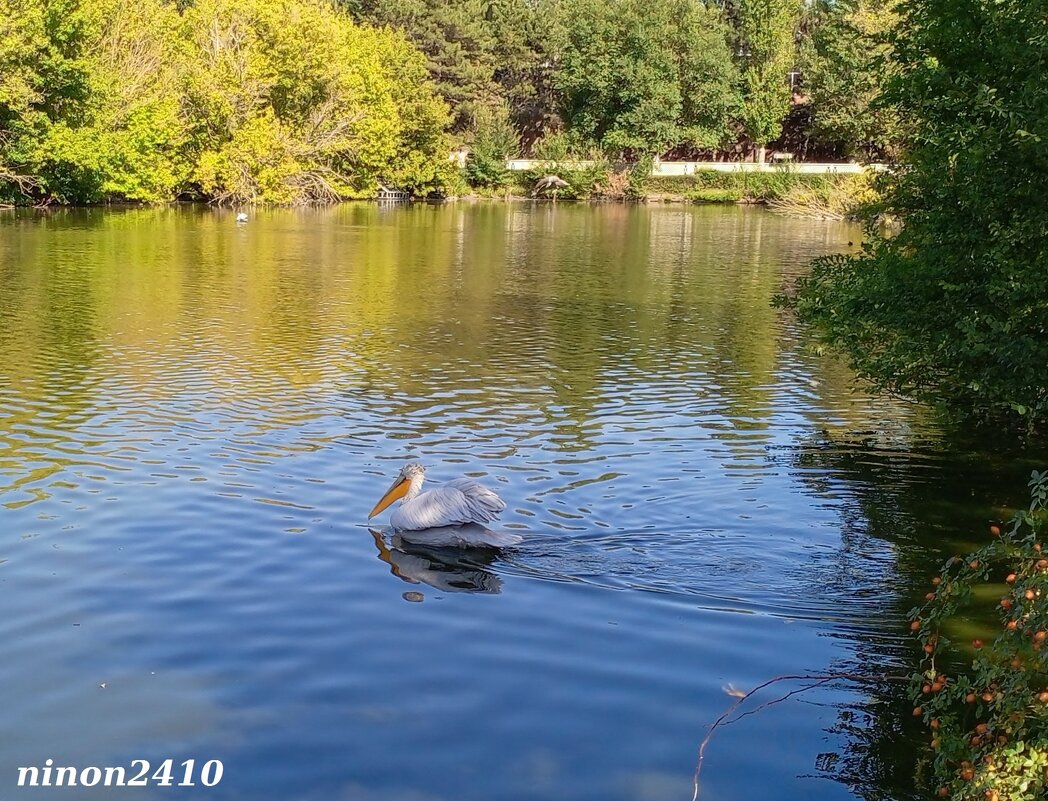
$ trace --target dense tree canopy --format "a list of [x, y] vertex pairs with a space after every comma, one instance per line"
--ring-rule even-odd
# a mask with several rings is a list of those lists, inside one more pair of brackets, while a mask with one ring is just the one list
[[1048, 0], [906, 0], [894, 50], [896, 73], [889, 93], [908, 131], [903, 164], [890, 178], [882, 211], [902, 223], [898, 235], [888, 237], [871, 228], [871, 240], [860, 255], [821, 260], [795, 300], [802, 316], [813, 322], [826, 340], [844, 351], [863, 375], [896, 392], [937, 403], [955, 412], [1042, 428], [1048, 418], [1048, 270], [1048, 196], [1045, 192], [1048, 158]]
[[165, 200], [185, 176], [186, 166], [178, 151], [184, 140], [174, 66], [182, 57], [174, 34], [179, 20], [173, 8], [157, 0], [142, 0], [133, 6], [120, 0], [36, 2], [29, 0], [5, 0], [0, 6], [0, 142], [0, 177], [11, 176], [10, 186], [56, 198], [92, 201], [115, 195], [145, 200]]
[[869, 153], [872, 136], [878, 157], [895, 146], [889, 118], [868, 108], [883, 82], [873, 57], [884, 51], [880, 36], [891, 25], [890, 0], [823, 0], [814, 9], [800, 0], [608, 0], [343, 0], [360, 21], [397, 27], [426, 53], [431, 76], [452, 108], [454, 134], [471, 145], [479, 116], [489, 118], [493, 107], [506, 103], [524, 153], [534, 150], [544, 135], [566, 130], [576, 150], [602, 148], [614, 156], [625, 152], [654, 154], [668, 149], [697, 152], [743, 144], [767, 145], [778, 138], [793, 101], [789, 73], [799, 66], [808, 75], [818, 117], [802, 134], [818, 141], [815, 149], [845, 155]]
[[532, 139], [550, 122], [555, 110], [551, 81], [553, 51], [559, 36], [560, 8], [558, 0], [343, 0], [359, 21], [400, 29], [425, 53], [432, 78], [453, 110], [453, 130], [463, 132], [472, 128], [479, 108], [507, 103], [518, 129]]
[[381, 179], [410, 185], [436, 183], [439, 160], [447, 161], [447, 146], [440, 134], [446, 121], [446, 109], [425, 90], [425, 67], [419, 55], [391, 31], [358, 27], [328, 4], [301, 2], [292, 5], [264, 0], [197, 0], [184, 17], [185, 37], [191, 49], [185, 94], [193, 128], [195, 181], [208, 196], [293, 202], [301, 198], [335, 199], [370, 191]]
[[565, 11], [570, 21], [556, 79], [566, 117], [578, 135], [613, 152], [630, 151], [656, 153], [677, 145], [714, 149], [729, 137], [731, 120], [737, 104], [735, 69], [728, 46], [728, 29], [719, 11], [696, 0], [654, 3], [643, 0], [568, 0]]
[[763, 157], [763, 148], [781, 134], [783, 120], [789, 110], [791, 92], [787, 77], [795, 62], [795, 33], [798, 26], [802, 0], [740, 0], [738, 8], [739, 23], [740, 56], [743, 66], [744, 100], [742, 118], [744, 129]]
[[881, 93], [897, 66], [891, 59], [891, 36], [898, 21], [897, 0], [850, 0], [843, 2], [821, 1], [812, 8], [809, 35], [802, 40], [800, 59], [804, 90], [810, 105], [812, 125], [809, 135], [838, 156], [852, 156], [869, 160], [894, 159], [902, 135], [898, 114], [889, 104], [879, 102]]
[[160, 201], [184, 194], [220, 199], [295, 202], [349, 197], [371, 192], [382, 181], [424, 191], [439, 186], [448, 173], [447, 108], [434, 94], [422, 55], [391, 30], [361, 27], [323, 0], [198, 0], [180, 14], [173, 3], [153, 0], [0, 0], [0, 178], [9, 196], [20, 192], [33, 198], [92, 202], [105, 199]]
[[[607, 158], [645, 158], [669, 153], [743, 153], [775, 142], [793, 105], [792, 128], [778, 146], [792, 147], [799, 130], [816, 152], [873, 157], [894, 156], [901, 130], [895, 113], [872, 101], [881, 92], [896, 0], [609, 0], [86, 0], [0, 0], [0, 202], [161, 201], [181, 197], [236, 201], [308, 202], [366, 195], [383, 183], [421, 193], [448, 188], [458, 180], [447, 157], [453, 144], [467, 144], [477, 154], [467, 177], [488, 187], [504, 184], [504, 155], [601, 151]], [[793, 95], [788, 74], [800, 66], [804, 93]]]

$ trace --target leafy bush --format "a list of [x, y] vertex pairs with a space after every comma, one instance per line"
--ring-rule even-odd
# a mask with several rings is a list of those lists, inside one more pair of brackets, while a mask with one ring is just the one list
[[814, 184], [796, 183], [781, 194], [769, 200], [769, 207], [774, 211], [797, 216], [842, 219], [856, 214], [860, 208], [870, 205], [880, 198], [868, 173], [853, 175], [835, 176]]
[[850, 215], [859, 205], [873, 201], [876, 196], [871, 178], [867, 174], [849, 175], [826, 175], [799, 173], [786, 168], [759, 172], [700, 170], [692, 175], [648, 178], [645, 182], [645, 191], [656, 193], [681, 195], [694, 202], [737, 202], [766, 203], [781, 210], [803, 214], [837, 212]]
[[571, 160], [579, 148], [574, 136], [567, 132], [560, 131], [556, 132], [548, 132], [532, 144], [532, 157], [539, 160], [553, 163]]
[[909, 0], [893, 53], [897, 68], [890, 95], [911, 132], [903, 167], [887, 177], [884, 200], [874, 212], [902, 222], [896, 236], [883, 235], [876, 216], [869, 219], [868, 242], [860, 254], [819, 259], [790, 302], [826, 343], [844, 352], [858, 373], [883, 389], [937, 405], [955, 418], [994, 422], [1008, 428], [1035, 430], [1048, 421], [1048, 269], [1048, 199], [1044, 179], [1048, 156], [1048, 81], [1044, 81], [1044, 56], [1048, 30], [1043, 3], [1024, 0]]
[[687, 193], [685, 197], [690, 201], [696, 203], [736, 203], [744, 200], [744, 193], [739, 189], [728, 189], [712, 188], [710, 189], [696, 189]]
[[[912, 677], [913, 714], [929, 727], [931, 776], [940, 797], [963, 801], [1037, 801], [1048, 793], [1048, 637], [1048, 560], [1043, 549], [1044, 511], [1048, 501], [1048, 471], [1032, 474], [1030, 509], [1018, 512], [1005, 527], [992, 526], [993, 543], [963, 558], [953, 557], [933, 580], [926, 604], [911, 611], [912, 625], [924, 649], [923, 670]], [[949, 636], [959, 613], [988, 595], [1004, 593], [995, 607], [998, 633], [988, 646], [978, 639], [972, 642], [974, 653], [968, 665], [949, 672], [945, 662], [952, 657]]]

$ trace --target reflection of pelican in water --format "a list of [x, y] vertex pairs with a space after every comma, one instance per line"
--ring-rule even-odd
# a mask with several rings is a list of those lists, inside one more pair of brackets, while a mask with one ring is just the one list
[[381, 560], [389, 564], [394, 575], [411, 584], [423, 583], [440, 590], [450, 592], [472, 592], [494, 594], [501, 593], [502, 582], [499, 576], [485, 569], [496, 556], [490, 549], [476, 550], [464, 550], [460, 548], [439, 548], [422, 546], [405, 541], [400, 534], [395, 534], [388, 545], [380, 531], [371, 529]]
[[520, 536], [489, 530], [482, 525], [496, 519], [507, 506], [495, 492], [468, 478], [455, 479], [425, 492], [421, 491], [425, 478], [425, 469], [420, 463], [412, 462], [402, 468], [393, 483], [369, 514], [369, 520], [399, 499], [403, 499], [389, 520], [393, 527], [405, 540], [420, 544], [444, 547], [503, 547], [517, 544], [522, 540]]

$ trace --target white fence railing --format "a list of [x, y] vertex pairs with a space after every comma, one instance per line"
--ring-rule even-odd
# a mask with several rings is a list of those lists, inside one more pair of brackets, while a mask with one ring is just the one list
[[[652, 170], [652, 175], [657, 177], [684, 176], [707, 170], [722, 172], [772, 172], [779, 171], [808, 174], [857, 174], [869, 170], [877, 171], [884, 169], [883, 165], [863, 165], [856, 163], [815, 163], [786, 161], [784, 162], [759, 164], [751, 162], [656, 162]], [[554, 171], [558, 168], [569, 170], [582, 169], [593, 166], [596, 162], [590, 161], [573, 161], [555, 162], [533, 159], [513, 159], [506, 162], [507, 169], [518, 171], [535, 169]]]

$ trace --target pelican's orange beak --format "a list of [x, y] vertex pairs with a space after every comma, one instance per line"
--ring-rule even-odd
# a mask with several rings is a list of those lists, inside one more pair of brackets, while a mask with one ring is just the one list
[[390, 488], [370, 512], [368, 518], [371, 519], [380, 513], [397, 500], [403, 497], [407, 492], [410, 487], [410, 482], [406, 477], [399, 476]]

